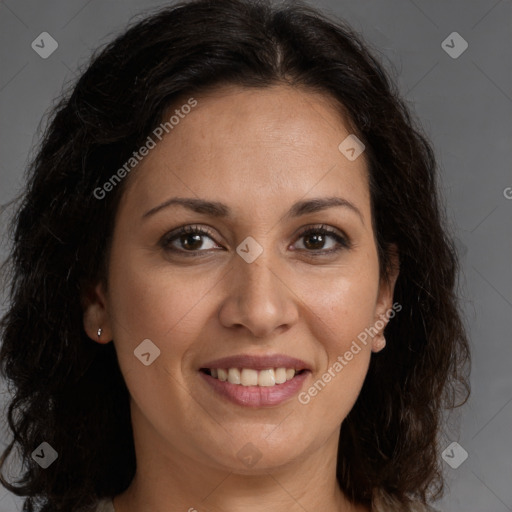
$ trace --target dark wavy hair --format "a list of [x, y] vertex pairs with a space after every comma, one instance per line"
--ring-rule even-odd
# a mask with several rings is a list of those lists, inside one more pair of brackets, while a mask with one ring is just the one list
[[[84, 510], [102, 497], [112, 497], [127, 489], [135, 473], [136, 464], [128, 394], [112, 343], [101, 345], [88, 339], [83, 327], [84, 298], [93, 285], [107, 278], [106, 268], [117, 206], [129, 176], [100, 201], [92, 192], [104, 184], [161, 121], [167, 108], [184, 95], [197, 95], [214, 87], [231, 84], [258, 89], [282, 83], [332, 97], [366, 147], [372, 211], [381, 270], [384, 276], [390, 265], [389, 246], [396, 243], [400, 257], [400, 271], [393, 298], [403, 309], [384, 330], [389, 346], [379, 354], [374, 354], [360, 396], [341, 427], [336, 477], [342, 490], [355, 503], [371, 503], [373, 492], [384, 492], [406, 506], [412, 498], [424, 502], [442, 495], [443, 483], [437, 443], [444, 412], [467, 400], [470, 353], [457, 299], [457, 259], [437, 189], [435, 156], [431, 145], [397, 91], [396, 85], [369, 49], [369, 45], [342, 20], [331, 19], [304, 4], [241, 0], [196, 0], [167, 7], [133, 23], [124, 33], [95, 53], [80, 77], [53, 109], [43, 139], [27, 173], [27, 183], [12, 218], [10, 234], [12, 249], [4, 268], [9, 306], [1, 321], [0, 370], [13, 394], [6, 415], [13, 438], [0, 459], [0, 467], [3, 471], [15, 446], [23, 463], [23, 473], [14, 485], [1, 476], [2, 485], [17, 495], [26, 497], [23, 510], [59, 511]], [[30, 455], [45, 440], [58, 452], [58, 457], [48, 469], [42, 469]]]

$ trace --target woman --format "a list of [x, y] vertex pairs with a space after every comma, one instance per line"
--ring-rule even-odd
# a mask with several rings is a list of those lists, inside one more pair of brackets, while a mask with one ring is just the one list
[[10, 308], [3, 319], [1, 369], [14, 391], [7, 418], [14, 437], [1, 458], [2, 466], [15, 445], [27, 466], [20, 482], [1, 482], [14, 493], [26, 497], [26, 510], [86, 510], [129, 512], [176, 510], [430, 511], [428, 501], [442, 494], [442, 477], [436, 440], [444, 407], [454, 407], [454, 391], [467, 385], [468, 346], [455, 299], [456, 257], [444, 224], [436, 186], [434, 154], [382, 68], [351, 29], [295, 2], [280, 6], [244, 0], [198, 0], [169, 7], [137, 23], [96, 55], [69, 95], [58, 105], [28, 179], [26, 191], [13, 222]]

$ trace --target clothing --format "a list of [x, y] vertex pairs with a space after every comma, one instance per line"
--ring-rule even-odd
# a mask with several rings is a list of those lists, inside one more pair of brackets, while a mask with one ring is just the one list
[[[417, 502], [408, 507], [405, 508], [397, 503], [394, 498], [388, 496], [383, 494], [374, 497], [374, 502], [372, 508], [372, 512], [438, 512], [437, 510]], [[112, 500], [110, 499], [104, 499], [99, 502], [97, 508], [92, 512], [115, 512]]]
[[112, 500], [110, 499], [104, 499], [99, 502], [99, 503], [96, 508], [93, 512], [115, 512], [115, 511]]

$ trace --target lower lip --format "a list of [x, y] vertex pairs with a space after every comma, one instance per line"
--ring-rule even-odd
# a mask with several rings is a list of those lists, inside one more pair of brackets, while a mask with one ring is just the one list
[[206, 383], [210, 385], [212, 389], [233, 403], [244, 406], [251, 407], [273, 406], [281, 404], [298, 393], [311, 372], [309, 371], [304, 371], [285, 383], [267, 387], [263, 386], [245, 386], [237, 384], [233, 384], [226, 381], [221, 381], [203, 372], [199, 372]]

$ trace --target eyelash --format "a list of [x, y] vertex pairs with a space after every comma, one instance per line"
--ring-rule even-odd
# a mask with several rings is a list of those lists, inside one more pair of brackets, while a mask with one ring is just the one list
[[[347, 237], [340, 235], [337, 231], [322, 224], [318, 226], [308, 227], [302, 229], [297, 236], [297, 240], [312, 234], [316, 234], [327, 235], [333, 238], [338, 244], [337, 248], [326, 250], [316, 250], [299, 249], [310, 254], [308, 255], [314, 257], [327, 255], [336, 253], [342, 250], [351, 248], [351, 243]], [[173, 247], [169, 244], [181, 236], [187, 234], [195, 234], [209, 237], [214, 241], [213, 235], [208, 229], [201, 227], [189, 225], [167, 234], [163, 237], [160, 244], [166, 252], [178, 253], [186, 257], [202, 257], [197, 255], [198, 252], [210, 252], [208, 250], [187, 251]]]

